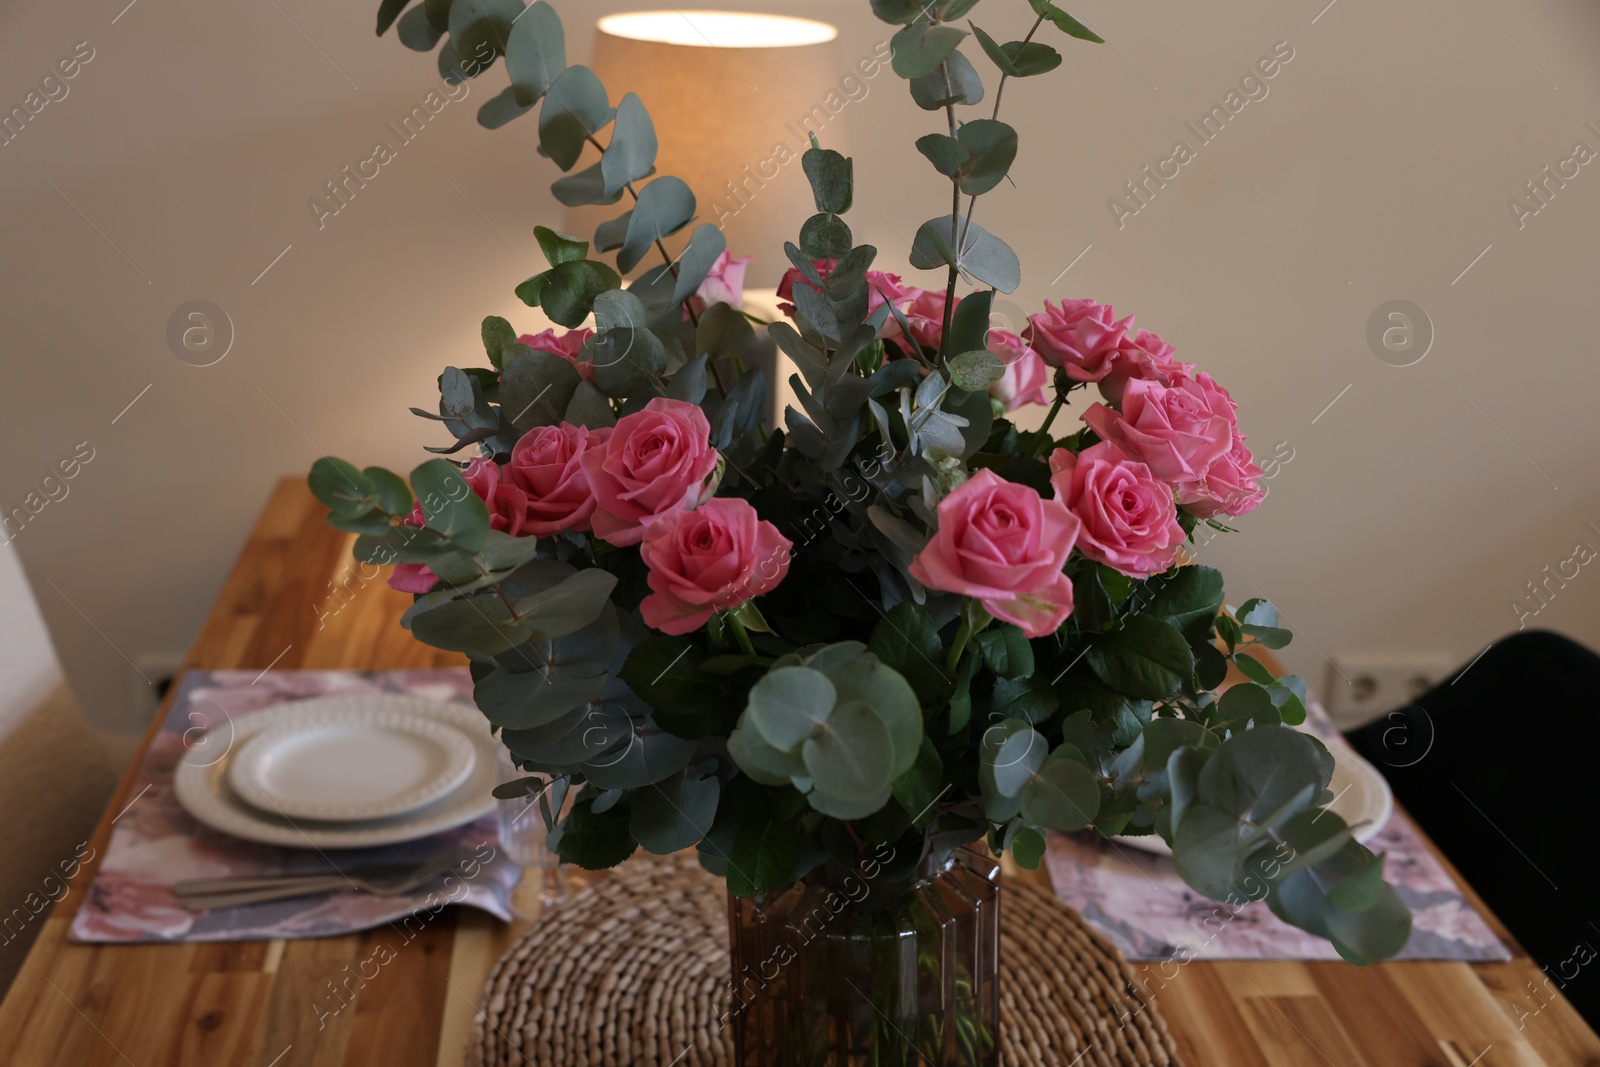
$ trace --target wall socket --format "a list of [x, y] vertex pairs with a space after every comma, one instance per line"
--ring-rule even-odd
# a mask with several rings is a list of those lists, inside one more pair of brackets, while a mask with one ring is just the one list
[[153, 718], [168, 688], [173, 684], [185, 658], [181, 653], [150, 652], [137, 654], [135, 658], [136, 673], [130, 676], [130, 705], [137, 710], [139, 723], [147, 723]]
[[1406, 705], [1443, 680], [1456, 665], [1449, 657], [1441, 654], [1353, 654], [1339, 657], [1331, 664], [1325, 691], [1327, 707], [1336, 724], [1346, 730]]

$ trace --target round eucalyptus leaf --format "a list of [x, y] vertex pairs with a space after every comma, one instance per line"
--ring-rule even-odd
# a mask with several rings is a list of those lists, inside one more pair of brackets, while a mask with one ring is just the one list
[[588, 140], [610, 123], [615, 114], [609, 103], [605, 88], [593, 71], [586, 67], [579, 65], [566, 68], [549, 88], [540, 116], [540, 146], [563, 171], [570, 170], [580, 157]]
[[588, 781], [602, 788], [636, 788], [657, 783], [671, 776], [685, 766], [693, 755], [698, 742], [678, 738], [650, 724], [635, 725], [622, 749], [584, 763], [581, 768]]
[[840, 259], [853, 248], [853, 236], [849, 227], [836, 215], [818, 214], [813, 216], [803, 225], [800, 236], [800, 247], [806, 255], [819, 259]]
[[545, 0], [539, 0], [515, 18], [506, 45], [506, 65], [517, 104], [531, 106], [547, 93], [566, 67], [566, 56], [564, 28], [559, 16]]
[[730, 756], [743, 772], [758, 783], [770, 786], [783, 786], [791, 784], [793, 778], [806, 776], [806, 770], [798, 755], [781, 752], [769, 745], [752, 726], [742, 721], [730, 734], [727, 742]]
[[1056, 755], [1046, 761], [1033, 776], [1026, 781], [1021, 790], [1022, 810], [1028, 821], [1063, 832], [1075, 832], [1092, 824], [1100, 806], [1100, 792], [1097, 778], [1087, 765], [1073, 758]]
[[1048, 743], [1042, 735], [1031, 729], [1022, 729], [1010, 733], [990, 754], [987, 748], [989, 738], [985, 738], [985, 764], [989, 768], [994, 787], [1001, 796], [1018, 797], [1027, 783], [1043, 764], [1049, 753]]
[[814, 810], [838, 820], [849, 821], [867, 818], [881, 811], [892, 795], [890, 787], [886, 786], [879, 792], [863, 799], [845, 799], [833, 795], [820, 788], [814, 788], [807, 795], [808, 802]]
[[1206, 803], [1238, 816], [1250, 815], [1258, 819], [1280, 810], [1309, 784], [1319, 791], [1328, 785], [1317, 746], [1305, 735], [1283, 726], [1262, 726], [1234, 735], [1222, 744], [1207, 762], [1198, 779], [1199, 796]]
[[696, 201], [687, 184], [680, 179], [668, 174], [653, 180], [643, 188], [632, 211], [623, 243], [617, 257], [618, 268], [624, 273], [630, 273], [651, 250], [655, 242], [676, 232], [693, 219]]
[[1172, 845], [1176, 869], [1185, 882], [1198, 891], [1214, 899], [1224, 899], [1236, 886], [1242, 862], [1240, 851], [1243, 828], [1237, 815], [1203, 803], [1190, 805], [1173, 835]]
[[542, 672], [515, 672], [497, 668], [474, 685], [474, 702], [491, 724], [509, 729], [530, 729], [551, 724], [573, 710], [599, 698], [606, 680], [604, 675], [586, 678], [563, 674], [546, 675]]
[[658, 148], [657, 134], [652, 119], [637, 95], [629, 92], [617, 107], [611, 139], [602, 158], [602, 172], [605, 196], [619, 194], [628, 184], [646, 177], [653, 170]]
[[745, 716], [768, 744], [783, 752], [792, 752], [802, 743], [813, 736], [833, 713], [837, 697], [835, 686], [825, 674], [812, 668], [796, 666], [769, 671], [750, 691]]
[[[812, 667], [823, 670], [836, 689], [838, 702], [857, 701], [870, 705], [887, 728], [893, 747], [892, 776], [903, 774], [915, 763], [923, 735], [921, 709], [914, 690], [904, 676], [868, 653], [819, 667], [820, 656], [812, 658]], [[850, 643], [849, 647], [862, 648], [858, 644]]]
[[801, 754], [808, 773], [819, 791], [845, 801], [863, 801], [887, 792], [894, 774], [894, 748], [887, 726], [873, 707], [860, 701], [849, 701], [836, 707], [817, 733], [802, 744]]
[[965, 31], [949, 26], [920, 22], [904, 28], [895, 34], [891, 43], [893, 52], [892, 67], [902, 78], [913, 79], [933, 73], [946, 58], [956, 50], [966, 35]]
[[1402, 950], [1409, 939], [1412, 927], [1412, 917], [1409, 910], [1391, 885], [1383, 884], [1373, 905], [1361, 911], [1352, 911], [1329, 904], [1325, 906], [1325, 923], [1334, 946], [1347, 961], [1361, 966], [1393, 957]]
[[985, 90], [980, 76], [969, 60], [958, 50], [947, 56], [943, 64], [928, 74], [911, 80], [910, 89], [914, 101], [923, 110], [936, 111], [953, 104], [970, 106], [980, 103], [984, 98]]
[[694, 846], [707, 835], [715, 818], [721, 785], [716, 776], [697, 777], [682, 771], [662, 782], [633, 790], [630, 799], [630, 833], [647, 851], [659, 855], [666, 855]]

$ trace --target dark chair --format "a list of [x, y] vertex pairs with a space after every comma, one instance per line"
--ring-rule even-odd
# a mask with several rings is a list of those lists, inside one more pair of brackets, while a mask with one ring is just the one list
[[[1600, 866], [1595, 855], [1600, 802], [1600, 655], [1560, 635], [1535, 631], [1510, 635], [1412, 704], [1346, 735], [1355, 748], [1382, 770], [1402, 804], [1504, 923], [1591, 1025], [1600, 1028]], [[1520, 989], [1517, 1010], [1531, 1010], [1539, 1003]]]

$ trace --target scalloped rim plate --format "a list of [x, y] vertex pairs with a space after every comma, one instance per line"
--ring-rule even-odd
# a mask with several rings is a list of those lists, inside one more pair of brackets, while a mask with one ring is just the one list
[[[494, 811], [497, 803], [491, 792], [501, 778], [496, 762], [497, 743], [484, 716], [473, 707], [414, 697], [368, 694], [332, 697], [288, 703], [237, 719], [233, 725], [233, 744], [223, 757], [205, 765], [180, 760], [174, 772], [173, 789], [179, 804], [199, 822], [222, 833], [265, 844], [291, 848], [363, 848], [400, 843], [427, 837], [474, 821]], [[452, 791], [427, 806], [390, 818], [357, 822], [306, 822], [258, 811], [239, 798], [228, 785], [228, 773], [233, 759], [249, 739], [273, 726], [294, 709], [323, 704], [355, 705], [391, 709], [435, 720], [461, 732], [473, 745], [477, 756], [468, 777]]]
[[459, 786], [472, 771], [476, 756], [473, 745], [461, 732], [435, 719], [392, 708], [319, 703], [263, 712], [277, 717], [277, 723], [252, 735], [230, 761], [228, 781], [236, 795], [262, 812], [291, 818], [327, 821], [364, 821], [404, 814], [430, 804]]

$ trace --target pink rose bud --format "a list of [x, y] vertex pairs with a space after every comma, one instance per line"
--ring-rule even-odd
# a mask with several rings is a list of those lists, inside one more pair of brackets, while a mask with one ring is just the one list
[[1134, 320], [1133, 316], [1117, 321], [1112, 306], [1088, 300], [1064, 300], [1058, 307], [1046, 302], [1045, 312], [1031, 316], [1024, 337], [1049, 366], [1062, 368], [1071, 380], [1082, 382], [1099, 382], [1111, 372], [1120, 344]]
[[990, 330], [987, 339], [987, 348], [999, 358], [1005, 369], [1001, 378], [989, 387], [988, 394], [1001, 402], [1005, 411], [1009, 413], [1029, 404], [1046, 404], [1050, 402], [1050, 371], [1038, 354], [1015, 333], [1002, 330]]
[[712, 498], [693, 511], [675, 510], [660, 517], [645, 531], [639, 551], [648, 569], [648, 583], [652, 593], [639, 605], [644, 623], [665, 634], [685, 634], [701, 628], [715, 611], [732, 609], [778, 586], [787, 574], [793, 544], [771, 523], [761, 519], [750, 503], [738, 498]]
[[1081, 523], [1060, 500], [1045, 500], [1031, 487], [1006, 481], [985, 468], [948, 495], [937, 505], [938, 531], [910, 565], [910, 574], [929, 588], [976, 598], [990, 615], [1019, 626], [1028, 637], [1042, 637], [1057, 630], [1073, 610], [1073, 589], [1062, 569], [1079, 536]]
[[604, 445], [612, 432], [610, 428], [594, 429], [563, 423], [558, 426], [538, 427], [525, 434], [514, 447], [506, 472], [513, 484], [526, 495], [524, 532], [538, 536], [548, 536], [565, 530], [588, 531], [596, 503], [581, 461], [584, 453]]
[[[392, 588], [404, 592], [416, 594], [426, 594], [438, 585], [439, 579], [426, 565], [411, 563], [400, 563], [395, 565], [393, 572], [387, 582]], [[420, 502], [416, 502], [410, 515], [400, 521], [400, 526], [423, 527], [427, 524]]]
[[698, 315], [708, 306], [719, 303], [725, 303], [734, 308], [742, 307], [746, 271], [754, 257], [733, 257], [728, 250], [723, 249], [691, 300]]
[[1076, 455], [1067, 449], [1057, 449], [1049, 459], [1056, 499], [1064, 503], [1082, 523], [1076, 548], [1089, 558], [1135, 578], [1145, 578], [1171, 568], [1186, 537], [1178, 520], [1172, 487], [1155, 477], [1145, 464], [1128, 459], [1112, 443], [1101, 442]]
[[548, 329], [537, 335], [525, 334], [517, 338], [517, 342], [538, 351], [558, 356], [572, 363], [584, 381], [593, 381], [593, 363], [579, 358], [584, 344], [595, 332], [589, 328], [570, 331], [558, 336], [555, 330]]
[[591, 523], [595, 536], [619, 546], [639, 544], [647, 527], [669, 512], [699, 506], [716, 490], [713, 477], [721, 457], [709, 442], [709, 423], [697, 405], [673, 399], [655, 398], [639, 411], [621, 418], [603, 445], [583, 452], [581, 462], [597, 505]]

